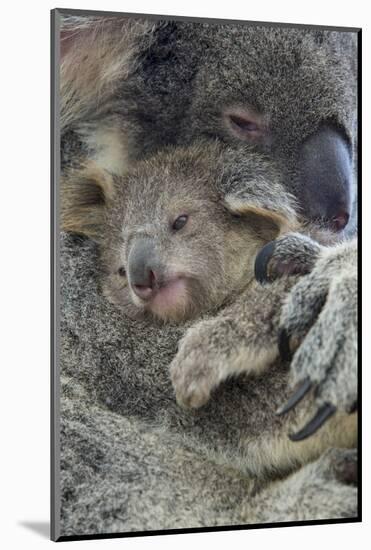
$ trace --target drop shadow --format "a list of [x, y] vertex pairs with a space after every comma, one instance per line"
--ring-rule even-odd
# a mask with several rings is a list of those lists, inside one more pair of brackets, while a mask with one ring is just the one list
[[34, 521], [36, 522], [28, 521], [21, 521], [23, 522], [19, 522], [19, 525], [28, 529], [31, 530], [44, 538], [50, 539], [50, 523], [48, 522], [40, 522]]

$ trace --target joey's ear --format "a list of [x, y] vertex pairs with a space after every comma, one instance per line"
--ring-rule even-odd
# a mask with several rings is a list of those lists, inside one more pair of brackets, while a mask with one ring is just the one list
[[248, 219], [256, 233], [262, 240], [268, 242], [277, 238], [282, 234], [290, 231], [294, 231], [298, 226], [292, 199], [282, 189], [282, 194], [277, 196], [277, 201], [270, 196], [261, 196], [243, 191], [231, 193], [227, 194], [224, 198], [224, 204], [231, 213]]
[[68, 173], [62, 178], [61, 185], [61, 227], [66, 231], [81, 234], [89, 237], [97, 241], [101, 238], [104, 219], [104, 214], [105, 210], [110, 204], [113, 199], [114, 193], [114, 182], [112, 176], [107, 172], [101, 169], [94, 163], [89, 163], [85, 168]]

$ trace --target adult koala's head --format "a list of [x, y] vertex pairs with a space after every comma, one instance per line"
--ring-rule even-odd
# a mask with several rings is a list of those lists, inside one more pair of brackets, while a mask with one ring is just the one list
[[297, 197], [303, 218], [327, 224], [333, 231], [340, 232], [348, 225], [355, 197], [354, 174], [354, 158], [356, 131], [357, 33], [309, 29], [277, 28], [255, 25], [178, 22], [158, 25], [153, 34], [151, 46], [143, 53], [141, 65], [123, 87], [129, 114], [133, 121], [134, 150], [137, 158], [168, 143], [185, 144], [200, 138], [218, 138], [236, 148], [243, 142], [248, 143], [257, 151], [262, 151], [279, 164], [285, 187]]

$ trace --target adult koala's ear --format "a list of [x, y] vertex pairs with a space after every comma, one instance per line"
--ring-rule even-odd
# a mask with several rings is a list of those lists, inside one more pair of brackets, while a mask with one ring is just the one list
[[63, 176], [61, 182], [61, 226], [63, 230], [87, 236], [98, 242], [101, 240], [105, 211], [113, 199], [114, 193], [114, 184], [113, 177], [107, 172], [98, 167], [95, 163], [91, 162], [85, 168], [70, 172]]
[[280, 184], [270, 184], [269, 189], [264, 181], [263, 186], [259, 181], [255, 182], [251, 182], [244, 188], [236, 190], [225, 195], [224, 200], [225, 205], [230, 212], [235, 215], [247, 218], [255, 230], [257, 235], [262, 241], [266, 243], [277, 238], [283, 234], [290, 231], [294, 231], [298, 228], [298, 224], [294, 207], [294, 199], [284, 189]]

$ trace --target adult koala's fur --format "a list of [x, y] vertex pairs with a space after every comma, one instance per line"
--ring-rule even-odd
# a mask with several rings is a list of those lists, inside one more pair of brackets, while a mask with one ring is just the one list
[[[180, 326], [157, 326], [129, 318], [105, 301], [99, 289], [99, 262], [92, 241], [62, 236], [62, 372], [66, 378], [62, 438], [62, 534], [163, 528], [184, 527], [331, 517], [353, 517], [357, 514], [356, 490], [337, 480], [338, 451], [318, 458], [323, 451], [318, 436], [297, 444], [284, 437], [271, 441], [272, 429], [286, 434], [286, 421], [299, 428], [314, 400], [324, 396], [311, 394], [299, 410], [284, 418], [274, 415], [291, 392], [289, 384], [302, 379], [298, 354], [304, 355], [305, 372], [325, 389], [331, 388], [331, 398], [348, 422], [354, 422], [354, 415], [344, 416], [356, 396], [355, 361], [356, 293], [355, 242], [322, 251], [312, 273], [308, 304], [302, 291], [289, 294], [281, 323], [302, 341], [289, 372], [287, 363], [278, 361], [268, 375], [231, 380], [217, 389], [210, 402], [199, 411], [183, 412], [176, 403], [167, 370], [183, 332]], [[348, 140], [354, 150], [354, 86], [353, 39], [326, 31], [235, 27], [200, 24], [120, 20], [66, 19], [62, 34], [63, 61], [61, 71], [62, 169], [77, 168], [91, 158], [101, 167], [119, 175], [166, 145], [186, 145], [201, 137], [224, 141], [233, 148], [246, 140], [256, 153], [266, 153], [278, 168], [286, 189], [297, 197], [303, 219], [328, 218], [328, 213], [321, 210], [322, 197], [314, 191], [308, 170], [312, 150], [323, 144], [330, 153], [329, 139], [343, 149]], [[341, 201], [351, 203], [350, 170], [343, 150], [340, 166], [346, 188], [330, 177], [327, 190]], [[206, 479], [200, 499], [208, 504], [189, 513], [190, 502], [198, 501], [198, 480]], [[71, 396], [67, 389], [77, 382], [84, 387], [84, 400]], [[263, 422], [249, 422], [251, 408], [260, 416]], [[186, 465], [196, 468], [194, 488]], [[229, 489], [220, 482], [229, 472]], [[321, 340], [330, 346], [330, 354], [318, 344]], [[344, 382], [351, 370], [350, 392]], [[241, 501], [240, 485], [244, 487], [246, 501]], [[139, 506], [138, 493], [148, 505]], [[132, 467], [124, 477], [129, 457]], [[314, 171], [322, 180], [326, 174]], [[329, 265], [337, 271], [335, 279]], [[102, 418], [103, 430], [96, 419]], [[270, 481], [288, 475], [285, 480]]]

